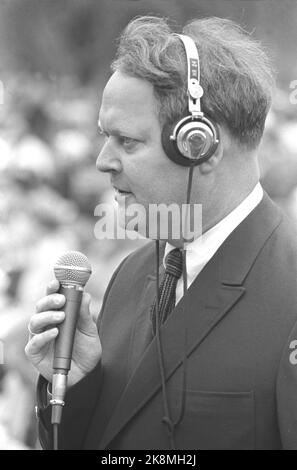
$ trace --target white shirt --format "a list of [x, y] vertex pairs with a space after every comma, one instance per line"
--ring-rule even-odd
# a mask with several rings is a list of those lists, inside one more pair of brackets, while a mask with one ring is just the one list
[[[189, 287], [196, 277], [217, 251], [221, 245], [234, 230], [252, 211], [261, 202], [263, 195], [263, 190], [261, 184], [257, 183], [255, 187], [251, 192], [239, 205], [217, 224], [186, 246], [187, 278], [187, 287]], [[183, 282], [182, 277], [178, 280], [176, 291], [176, 304], [180, 300], [183, 295]], [[166, 243], [163, 262], [165, 268], [165, 259], [167, 254], [176, 247], [175, 247], [168, 243]]]

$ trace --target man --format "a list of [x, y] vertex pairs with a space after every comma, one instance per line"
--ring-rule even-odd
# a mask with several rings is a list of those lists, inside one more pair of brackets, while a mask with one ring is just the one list
[[[297, 447], [295, 341], [297, 337], [297, 247], [296, 236], [283, 215], [263, 191], [259, 182], [257, 152], [271, 100], [273, 80], [267, 59], [257, 42], [229, 20], [212, 18], [193, 21], [185, 27], [183, 33], [194, 39], [200, 56], [203, 112], [218, 126], [219, 135], [210, 158], [194, 167], [191, 201], [202, 205], [202, 236], [187, 244], [187, 292], [183, 296], [182, 279], [177, 280], [173, 309], [160, 325], [154, 302], [156, 288], [155, 243], [151, 242], [125, 259], [115, 272], [106, 291], [98, 324], [99, 334], [89, 314], [89, 296], [85, 294], [77, 328], [65, 407], [59, 434], [59, 448], [71, 449], [272, 449]], [[187, 113], [187, 64], [182, 41], [173, 33], [164, 19], [151, 17], [134, 19], [124, 31], [113, 67], [113, 73], [104, 90], [99, 119], [106, 141], [97, 160], [98, 170], [110, 173], [121, 211], [135, 202], [148, 209], [151, 204], [160, 203], [181, 205], [185, 202], [189, 169], [173, 161], [165, 152], [161, 137], [165, 125], [176, 121]], [[57, 325], [63, 320], [64, 297], [56, 293], [59, 284], [55, 281], [48, 287], [47, 296], [39, 301], [29, 324], [30, 338], [25, 352], [41, 374], [38, 387], [40, 436], [43, 448], [51, 448], [50, 410], [47, 402], [50, 389], [53, 342], [58, 333]], [[161, 243], [161, 252], [166, 255], [183, 246], [183, 239], [169, 239]], [[165, 279], [163, 260], [161, 255], [159, 275]], [[164, 291], [159, 299], [161, 313]]]

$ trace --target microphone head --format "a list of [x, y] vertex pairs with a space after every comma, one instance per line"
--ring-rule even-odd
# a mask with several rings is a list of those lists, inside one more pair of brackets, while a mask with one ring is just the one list
[[91, 266], [87, 257], [83, 254], [77, 251], [68, 251], [60, 256], [56, 262], [54, 266], [54, 273], [56, 278], [60, 283], [61, 285], [66, 286], [70, 285], [84, 287], [87, 282], [88, 281], [92, 271]]

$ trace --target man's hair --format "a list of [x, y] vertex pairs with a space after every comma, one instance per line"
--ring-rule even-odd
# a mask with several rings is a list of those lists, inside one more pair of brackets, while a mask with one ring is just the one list
[[[261, 45], [236, 23], [227, 19], [212, 17], [190, 21], [183, 29], [183, 33], [193, 38], [199, 52], [201, 72], [201, 84], [204, 90], [202, 101], [202, 110], [209, 118], [226, 127], [239, 144], [251, 149], [257, 147], [262, 136], [266, 117], [271, 104], [274, 76], [269, 60]], [[112, 65], [112, 71], [118, 70], [128, 75], [149, 81], [153, 85], [155, 95], [159, 103], [159, 117], [161, 125], [177, 120], [187, 112], [187, 72], [186, 57], [183, 44], [171, 28], [167, 19], [151, 16], [134, 18], [124, 30], [120, 39], [116, 57]]]

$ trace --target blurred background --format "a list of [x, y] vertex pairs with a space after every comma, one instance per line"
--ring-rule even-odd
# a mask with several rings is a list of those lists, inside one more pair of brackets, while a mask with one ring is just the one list
[[96, 204], [113, 200], [106, 175], [100, 175], [94, 167], [102, 142], [97, 130], [97, 119], [102, 89], [110, 73], [109, 68], [120, 32], [133, 16], [145, 14], [156, 14], [170, 17], [182, 26], [188, 19], [214, 15], [236, 20], [264, 42], [278, 71], [277, 86], [272, 109], [267, 120], [266, 131], [259, 153], [262, 184], [273, 199], [282, 206], [292, 220], [297, 224], [297, 91], [297, 60], [296, 55], [297, 33], [297, 0], [291, 0], [125, 0], [0, 0], [0, 299], [0, 363], [5, 362], [0, 367], [0, 449], [38, 449], [36, 422], [34, 414], [36, 373], [26, 359], [23, 351], [27, 340], [27, 322], [35, 308], [36, 300], [44, 295], [45, 286], [53, 276], [52, 267], [58, 255], [67, 250], [81, 250], [90, 258], [94, 273], [87, 287], [93, 298], [92, 311], [94, 318], [98, 314], [104, 291], [113, 271], [126, 254], [144, 241], [115, 240], [101, 241], [95, 239], [94, 228], [97, 220], [94, 214]]

